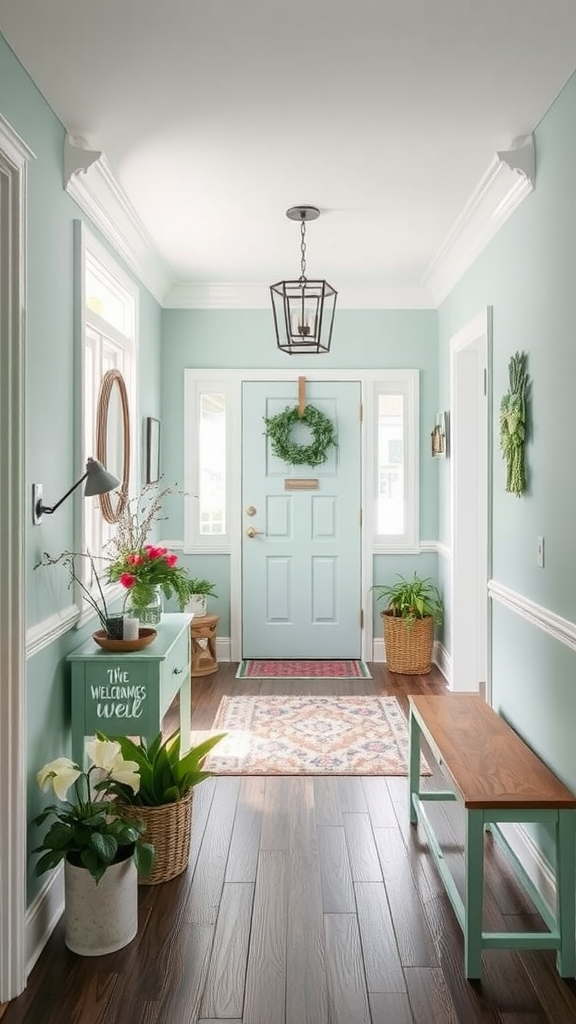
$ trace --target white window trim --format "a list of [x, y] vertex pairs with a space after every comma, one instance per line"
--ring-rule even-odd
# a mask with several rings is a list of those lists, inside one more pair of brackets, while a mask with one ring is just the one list
[[[286, 371], [230, 369], [184, 369], [184, 477], [185, 483], [184, 540], [183, 549], [186, 554], [229, 554], [230, 560], [231, 660], [239, 660], [241, 649], [241, 464], [242, 455], [241, 420], [242, 383], [250, 381], [295, 381], [295, 404], [297, 400], [297, 386], [294, 368]], [[414, 369], [398, 370], [355, 370], [310, 371], [306, 368], [306, 378], [310, 381], [360, 381], [364, 416], [362, 427], [362, 506], [365, 512], [362, 540], [362, 591], [364, 595], [364, 613], [363, 658], [372, 652], [373, 633], [371, 588], [373, 581], [373, 555], [385, 552], [419, 553], [419, 371]], [[375, 396], [378, 388], [389, 393], [402, 386], [408, 390], [402, 391], [407, 397], [407, 448], [413, 450], [406, 466], [408, 504], [410, 511], [409, 535], [410, 545], [405, 538], [401, 544], [375, 544], [373, 535], [374, 517], [373, 507], [375, 456]], [[197, 442], [198, 394], [210, 390], [227, 395], [227, 456], [228, 462], [227, 517], [228, 534], [224, 544], [221, 538], [200, 537], [193, 518], [197, 515], [197, 482], [198, 462], [195, 447]]]
[[[87, 326], [92, 324], [95, 330], [102, 330], [125, 347], [126, 337], [92, 311], [87, 311], [85, 281], [86, 251], [90, 252], [122, 286], [134, 300], [134, 334], [131, 344], [130, 374], [126, 381], [130, 405], [131, 466], [137, 475], [131, 481], [130, 492], [140, 486], [140, 438], [137, 381], [138, 377], [139, 329], [139, 288], [117, 260], [95, 236], [81, 220], [75, 220], [74, 225], [76, 286], [74, 315], [75, 333], [75, 394], [79, 396], [75, 416], [74, 447], [74, 464], [82, 468], [87, 458], [96, 452], [84, 452], [84, 430], [85, 412], [84, 389], [84, 352]], [[84, 550], [85, 526], [85, 502], [79, 499], [75, 502], [74, 535], [77, 539], [75, 550]], [[80, 629], [96, 615], [93, 610], [83, 598], [80, 587], [74, 587], [74, 599], [80, 613], [76, 625]], [[119, 584], [108, 584], [103, 588], [106, 601], [112, 603], [125, 592]]]
[[[367, 530], [373, 542], [373, 554], [392, 553], [419, 553], [419, 522], [419, 371], [415, 369], [404, 370], [391, 370], [381, 374], [372, 382], [371, 399], [367, 404], [367, 486], [371, 487], [367, 492], [368, 499], [365, 504]], [[381, 535], [377, 533], [375, 500], [376, 490], [377, 436], [378, 431], [377, 414], [378, 398], [380, 394], [401, 394], [405, 401], [405, 450], [406, 454], [404, 467], [405, 477], [405, 529], [402, 535]]]

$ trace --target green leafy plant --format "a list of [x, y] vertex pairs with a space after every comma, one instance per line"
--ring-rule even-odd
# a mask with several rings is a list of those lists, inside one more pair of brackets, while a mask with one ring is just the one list
[[[266, 434], [270, 439], [273, 453], [290, 465], [306, 465], [315, 466], [326, 462], [328, 449], [337, 443], [335, 427], [328, 417], [313, 405], [307, 405], [302, 413], [297, 405], [291, 408], [287, 406], [284, 411], [274, 416], [265, 418]], [[312, 442], [306, 445], [295, 442], [291, 436], [293, 428], [298, 422], [308, 426], [312, 434]]]
[[441, 624], [443, 617], [443, 604], [439, 590], [430, 577], [422, 578], [415, 571], [413, 577], [408, 579], [398, 574], [398, 582], [389, 585], [383, 584], [376, 584], [373, 588], [376, 594], [376, 600], [386, 600], [385, 613], [404, 619], [408, 626], [414, 625], [415, 620], [431, 616], [436, 624]]
[[[117, 786], [135, 795], [141, 784], [137, 763], [121, 756], [121, 742], [98, 739], [86, 742], [86, 751], [92, 763], [86, 772], [67, 757], [60, 757], [45, 765], [37, 774], [38, 784], [43, 791], [52, 788], [61, 803], [48, 806], [33, 821], [40, 826], [49, 818], [53, 820], [41, 843], [32, 853], [42, 853], [35, 867], [36, 875], [52, 869], [65, 859], [75, 866], [87, 868], [97, 884], [109, 866], [133, 856], [138, 872], [145, 876], [150, 872], [154, 851], [153, 846], [140, 840], [146, 828], [135, 812], [133, 820], [120, 813], [120, 802], [116, 795]], [[74, 787], [74, 799], [69, 801], [66, 797], [70, 787]]]
[[506, 464], [506, 491], [514, 494], [519, 497], [526, 491], [525, 446], [526, 428], [526, 406], [530, 385], [530, 379], [526, 371], [527, 353], [516, 352], [509, 362], [509, 392], [502, 397], [500, 409], [500, 448]]
[[205, 579], [195, 578], [191, 578], [189, 581], [189, 590], [191, 595], [204, 595], [212, 597], [219, 597], [215, 592], [213, 583]]
[[181, 754], [180, 731], [176, 731], [164, 740], [160, 732], [148, 746], [144, 738], [139, 744], [127, 737], [118, 738], [123, 756], [137, 764], [140, 778], [140, 785], [137, 792], [119, 780], [114, 787], [116, 795], [127, 802], [136, 806], [158, 806], [175, 802], [183, 798], [192, 788], [213, 775], [201, 767], [209, 751], [227, 734], [219, 734], [211, 736], [198, 745]]

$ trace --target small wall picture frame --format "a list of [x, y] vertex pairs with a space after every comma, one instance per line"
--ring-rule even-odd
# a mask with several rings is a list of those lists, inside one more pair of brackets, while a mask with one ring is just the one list
[[447, 426], [448, 418], [447, 413], [441, 412], [436, 415], [434, 425], [431, 434], [431, 454], [433, 458], [437, 458], [446, 457], [448, 440], [447, 435]]
[[160, 474], [160, 420], [152, 417], [146, 417], [146, 483], [153, 483], [159, 480]]

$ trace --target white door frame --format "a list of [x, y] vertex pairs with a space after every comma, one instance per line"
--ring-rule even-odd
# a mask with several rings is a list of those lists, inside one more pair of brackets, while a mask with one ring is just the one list
[[450, 377], [451, 399], [450, 432], [451, 542], [452, 689], [459, 691], [478, 691], [481, 682], [485, 682], [489, 699], [490, 635], [488, 617], [488, 584], [491, 553], [489, 516], [491, 467], [490, 458], [490, 358], [492, 311], [489, 306], [450, 339]]
[[25, 559], [25, 355], [26, 202], [27, 162], [34, 155], [0, 114], [0, 339], [0, 477], [10, 485], [0, 488], [0, 674], [0, 1003], [15, 997], [24, 989], [26, 981], [25, 915], [26, 911], [26, 708], [24, 579]]

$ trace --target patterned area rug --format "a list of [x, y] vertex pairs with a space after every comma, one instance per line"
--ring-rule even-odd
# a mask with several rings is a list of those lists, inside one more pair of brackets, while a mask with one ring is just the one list
[[[241, 696], [222, 698], [213, 728], [217, 732], [224, 731], [229, 733], [208, 756], [204, 768], [220, 775], [408, 775], [408, 731], [406, 719], [396, 698], [369, 695], [365, 696]], [[423, 758], [420, 772], [427, 775], [432, 774]]]
[[367, 666], [363, 661], [355, 660], [242, 660], [239, 665], [236, 675], [237, 678], [296, 678], [300, 679], [327, 678], [372, 678]]

